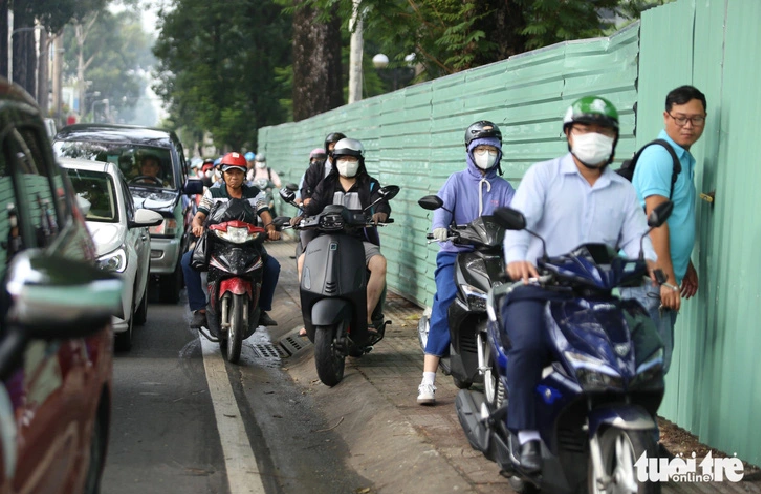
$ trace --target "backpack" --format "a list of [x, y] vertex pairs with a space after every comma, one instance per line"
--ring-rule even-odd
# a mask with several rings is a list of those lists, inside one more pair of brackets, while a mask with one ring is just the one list
[[672, 198], [675, 184], [681, 171], [681, 164], [674, 150], [666, 140], [662, 139], [656, 139], [637, 150], [631, 159], [623, 161], [623, 162], [620, 168], [616, 170], [617, 174], [630, 181], [633, 181], [633, 177], [636, 164], [642, 152], [651, 145], [658, 145], [663, 147], [668, 151], [672, 158], [673, 162], [673, 169], [669, 199]]

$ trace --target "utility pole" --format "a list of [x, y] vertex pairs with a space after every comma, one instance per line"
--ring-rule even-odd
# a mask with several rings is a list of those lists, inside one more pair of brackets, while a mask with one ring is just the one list
[[50, 50], [48, 34], [46, 28], [40, 29], [39, 44], [39, 51], [37, 79], [37, 98], [43, 117], [47, 117], [48, 113], [49, 99], [49, 60]]
[[362, 99], [363, 77], [363, 14], [360, 10], [361, 0], [353, 0], [353, 12], [351, 21], [349, 26], [351, 31], [350, 50], [349, 85], [348, 103], [352, 103]]
[[53, 38], [52, 85], [52, 108], [56, 122], [59, 127], [63, 124], [62, 119], [62, 105], [63, 93], [62, 82], [63, 55], [64, 51], [63, 44], [63, 31]]

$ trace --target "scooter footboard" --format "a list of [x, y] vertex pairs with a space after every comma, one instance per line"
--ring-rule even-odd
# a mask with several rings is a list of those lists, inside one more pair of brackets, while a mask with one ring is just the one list
[[590, 438], [594, 436], [602, 425], [610, 425], [621, 429], [632, 430], [654, 430], [658, 427], [652, 415], [643, 408], [637, 405], [613, 405], [609, 406], [604, 406], [594, 409], [589, 412], [589, 434]]
[[322, 299], [315, 303], [311, 309], [311, 324], [314, 326], [332, 325], [346, 319], [351, 319], [351, 305], [348, 301], [339, 299]]

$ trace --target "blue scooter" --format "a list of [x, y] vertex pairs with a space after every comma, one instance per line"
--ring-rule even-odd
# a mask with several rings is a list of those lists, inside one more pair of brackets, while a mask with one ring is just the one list
[[[551, 353], [533, 397], [541, 442], [543, 466], [540, 473], [521, 470], [518, 460], [519, 443], [507, 428], [507, 405], [509, 398], [506, 376], [507, 353], [510, 343], [503, 327], [511, 322], [502, 320], [501, 308], [505, 297], [519, 298], [521, 290], [536, 289], [521, 282], [497, 286], [489, 291], [487, 298], [488, 327], [486, 341], [478, 341], [479, 367], [484, 379], [484, 390], [460, 390], [456, 402], [458, 417], [471, 445], [497, 464], [513, 489], [519, 492], [547, 491], [557, 494], [594, 493], [660, 493], [660, 483], [638, 481], [634, 465], [644, 451], [651, 458], [657, 458], [655, 415], [664, 393], [662, 344], [649, 314], [635, 301], [621, 300], [611, 292], [615, 287], [639, 285], [647, 273], [647, 266], [641, 253], [639, 259], [624, 259], [605, 244], [585, 244], [562, 256], [544, 257], [538, 261], [539, 276], [530, 283], [553, 293], [546, 305], [546, 329]], [[525, 230], [525, 219], [519, 211], [500, 208], [494, 215], [506, 229]], [[674, 208], [669, 200], [657, 208], [648, 219], [650, 230], [663, 224]], [[667, 280], [658, 270], [656, 276], [661, 284]]]

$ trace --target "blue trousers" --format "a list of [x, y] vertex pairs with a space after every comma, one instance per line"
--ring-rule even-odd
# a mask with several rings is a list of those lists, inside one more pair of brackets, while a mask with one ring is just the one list
[[[188, 297], [190, 310], [194, 311], [206, 308], [206, 297], [203, 290], [201, 279], [201, 273], [193, 269], [190, 265], [192, 255], [192, 251], [188, 251], [182, 257], [181, 262], [185, 283], [188, 289]], [[263, 265], [263, 275], [259, 307], [264, 311], [270, 311], [272, 302], [279, 277], [281, 268], [280, 264], [276, 258], [266, 254]]]
[[455, 281], [455, 264], [458, 253], [441, 251], [437, 254], [437, 267], [435, 273], [436, 293], [434, 297], [430, 322], [429, 336], [424, 353], [441, 357], [448, 354], [451, 342], [451, 338], [448, 317], [448, 309], [455, 299], [457, 292]]

